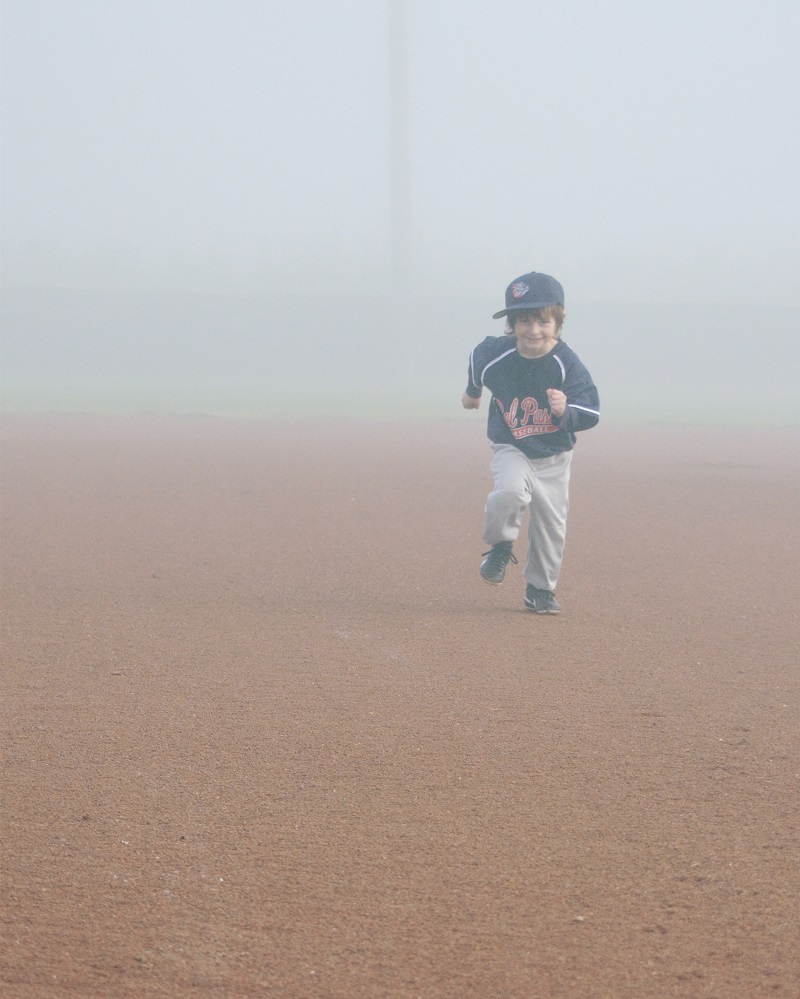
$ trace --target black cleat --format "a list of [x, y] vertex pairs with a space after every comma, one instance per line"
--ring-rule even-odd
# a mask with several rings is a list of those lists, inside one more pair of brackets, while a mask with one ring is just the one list
[[489, 551], [483, 553], [483, 561], [480, 567], [480, 574], [485, 581], [493, 585], [500, 585], [503, 581], [507, 565], [510, 562], [517, 564], [517, 560], [513, 554], [512, 549], [513, 542], [508, 541], [494, 543]]
[[526, 590], [524, 601], [526, 607], [535, 613], [540, 614], [558, 614], [561, 610], [561, 606], [557, 601], [553, 593], [549, 590], [539, 589], [528, 583]]

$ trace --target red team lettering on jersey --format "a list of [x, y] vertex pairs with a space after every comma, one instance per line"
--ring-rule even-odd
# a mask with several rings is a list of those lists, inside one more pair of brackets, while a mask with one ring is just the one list
[[522, 439], [535, 435], [551, 433], [558, 431], [559, 427], [553, 424], [549, 408], [541, 408], [536, 399], [530, 396], [523, 399], [514, 398], [506, 411], [501, 400], [495, 397], [494, 401], [498, 406], [506, 423], [515, 439]]

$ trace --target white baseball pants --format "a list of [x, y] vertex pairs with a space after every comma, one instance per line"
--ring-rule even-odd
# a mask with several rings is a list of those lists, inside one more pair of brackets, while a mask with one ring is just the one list
[[523, 571], [524, 578], [535, 587], [553, 591], [557, 584], [565, 545], [569, 482], [572, 451], [563, 452], [551, 457], [530, 460], [522, 451], [511, 445], [492, 443], [493, 455], [490, 467], [494, 480], [494, 489], [487, 498], [485, 528], [483, 539], [489, 546], [500, 541], [515, 541], [519, 535], [525, 510], [530, 509], [528, 537], [529, 543], [527, 561]]

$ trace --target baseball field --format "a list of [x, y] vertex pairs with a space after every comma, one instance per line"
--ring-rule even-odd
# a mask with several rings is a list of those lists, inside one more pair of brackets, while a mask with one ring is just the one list
[[2, 424], [2, 929], [0, 992], [5, 999], [256, 999], [759, 999], [800, 996], [800, 529], [800, 430], [600, 426], [580, 438], [573, 463], [570, 521], [557, 618], [526, 612], [518, 567], [495, 589], [478, 576], [484, 498], [490, 485], [483, 413], [429, 423], [8, 415]]

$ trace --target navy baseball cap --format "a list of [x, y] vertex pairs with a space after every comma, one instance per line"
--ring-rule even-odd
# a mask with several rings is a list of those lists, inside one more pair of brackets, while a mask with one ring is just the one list
[[494, 319], [502, 317], [513, 311], [538, 309], [557, 304], [564, 305], [564, 292], [561, 284], [551, 276], [535, 272], [531, 272], [515, 279], [506, 289], [505, 296], [506, 308], [492, 315]]

